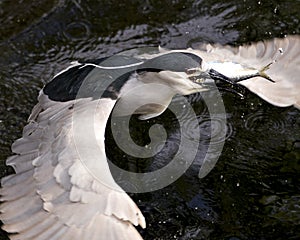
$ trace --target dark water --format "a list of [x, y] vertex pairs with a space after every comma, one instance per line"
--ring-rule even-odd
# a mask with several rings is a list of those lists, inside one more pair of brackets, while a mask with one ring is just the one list
[[[21, 135], [21, 131], [34, 104], [39, 90], [53, 75], [67, 66], [70, 61], [104, 57], [121, 51], [139, 47], [159, 45], [170, 48], [196, 47], [201, 41], [235, 45], [252, 41], [284, 36], [286, 34], [300, 34], [300, 0], [279, 1], [273, 0], [187, 1], [94, 1], [36, 1], [0, 1], [0, 92], [0, 175], [4, 177], [8, 172], [4, 164], [6, 157], [10, 155], [10, 144]], [[206, 178], [199, 180], [197, 176], [198, 167], [195, 163], [184, 176], [168, 187], [158, 191], [144, 194], [132, 195], [146, 217], [148, 226], [145, 230], [139, 229], [145, 239], [293, 239], [300, 239], [300, 112], [293, 107], [285, 108], [272, 107], [247, 91], [244, 99], [228, 93], [222, 93], [228, 119], [228, 128], [227, 139], [221, 156], [215, 168]], [[147, 128], [158, 121], [167, 122], [170, 117], [167, 112], [157, 119], [152, 120], [144, 124], [133, 118], [134, 127], [133, 134], [140, 143], [147, 143]], [[201, 121], [205, 121], [205, 107], [198, 94], [188, 97]], [[170, 119], [170, 136], [175, 136], [169, 140], [170, 149], [176, 144], [176, 127]], [[6, 239], [5, 234], [1, 233], [1, 239]], [[108, 147], [114, 149], [113, 141], [108, 141], [113, 145]]]

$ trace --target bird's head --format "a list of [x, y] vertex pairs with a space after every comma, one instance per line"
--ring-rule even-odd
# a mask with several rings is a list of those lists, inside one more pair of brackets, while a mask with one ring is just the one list
[[172, 52], [170, 53], [164, 54], [146, 61], [140, 68], [138, 72], [144, 82], [157, 82], [166, 84], [173, 88], [176, 92], [185, 95], [191, 94], [197, 92], [208, 90], [212, 86], [212, 82], [215, 80], [223, 81], [232, 84], [236, 84], [227, 77], [220, 73], [216, 71], [211, 71], [204, 62], [201, 57], [195, 54], [188, 52]]
[[123, 76], [118, 80], [126, 79], [125, 84], [120, 84], [121, 86], [118, 103], [114, 111], [116, 115], [120, 116], [125, 115], [130, 115], [127, 113], [134, 113], [143, 115], [142, 119], [147, 119], [160, 114], [165, 110], [170, 103], [174, 95], [178, 94], [183, 95], [187, 95], [212, 89], [216, 89], [216, 85], [214, 84], [214, 80], [226, 81], [231, 83], [231, 80], [217, 71], [213, 71], [203, 62], [202, 58], [195, 54], [183, 51], [181, 52], [172, 52], [157, 56], [147, 60], [141, 64], [138, 65], [136, 69], [132, 70], [124, 77]]

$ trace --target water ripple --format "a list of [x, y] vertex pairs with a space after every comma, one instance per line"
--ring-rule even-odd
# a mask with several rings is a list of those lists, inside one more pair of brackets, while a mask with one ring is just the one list
[[194, 132], [193, 129], [198, 128], [200, 128], [200, 135], [201, 143], [206, 145], [211, 144], [218, 144], [224, 141], [233, 135], [233, 133], [234, 133], [232, 124], [228, 121], [224, 127], [224, 122], [222, 119], [218, 118], [206, 118], [204, 117], [203, 119], [199, 119], [197, 126], [195, 121], [186, 121], [184, 125], [186, 129], [182, 132], [187, 138], [192, 139], [197, 138], [194, 136]]
[[90, 28], [90, 24], [87, 22], [79, 21], [81, 22], [73, 22], [67, 25], [67, 26], [63, 33], [69, 40], [80, 40], [87, 39], [90, 35], [91, 31]]
[[275, 130], [280, 132], [284, 131], [285, 125], [286, 125], [286, 121], [282, 115], [278, 113], [272, 111], [272, 115], [262, 110], [258, 110], [258, 111], [245, 117], [245, 128], [250, 131], [256, 131], [268, 129], [271, 130]]

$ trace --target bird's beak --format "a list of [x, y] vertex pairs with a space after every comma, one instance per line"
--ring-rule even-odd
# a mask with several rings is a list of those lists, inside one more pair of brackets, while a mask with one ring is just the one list
[[[207, 70], [206, 71], [199, 68], [195, 68], [193, 69], [189, 69], [186, 71], [186, 75], [187, 73], [189, 79], [195, 83], [200, 84], [205, 88], [208, 89], [215, 89], [216, 85], [213, 81], [219, 81], [219, 84], [217, 84], [217, 87], [226, 91], [231, 92], [240, 96], [243, 97], [243, 94], [238, 91], [237, 91], [232, 88], [234, 86], [238, 88], [236, 89], [240, 89], [240, 86], [233, 80], [224, 75], [217, 71], [211, 68]], [[222, 87], [225, 83], [227, 86]], [[232, 87], [230, 87], [226, 84], [228, 84]]]
[[207, 79], [211, 79], [216, 80], [223, 82], [228, 83], [232, 85], [236, 85], [238, 84], [226, 76], [217, 71], [213, 69], [210, 69], [206, 71], [201, 70], [203, 69], [197, 68], [192, 68], [187, 70], [186, 69], [186, 74], [187, 74], [189, 79], [194, 82], [197, 83], [201, 84], [206, 82]]
[[213, 69], [210, 69], [208, 72], [209, 76], [214, 80], [218, 80], [222, 82], [228, 83], [232, 85], [237, 85], [237, 83], [231, 79], [217, 71]]

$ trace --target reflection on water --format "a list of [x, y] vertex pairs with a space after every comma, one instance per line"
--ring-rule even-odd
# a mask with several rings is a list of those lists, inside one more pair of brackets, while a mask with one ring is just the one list
[[[36, 100], [39, 89], [55, 74], [67, 66], [70, 61], [103, 57], [122, 51], [138, 47], [159, 45], [171, 48], [197, 47], [198, 43], [205, 41], [233, 45], [260, 39], [282, 36], [286, 34], [300, 34], [299, 16], [300, 2], [293, 0], [280, 1], [232, 0], [226, 2], [217, 0], [177, 1], [126, 1], [122, 3], [115, 1], [105, 2], [99, 1], [61, 0], [21, 1], [17, 4], [11, 1], [0, 1], [0, 18], [2, 25], [0, 37], [0, 161], [1, 176], [6, 175], [9, 170], [4, 167], [4, 161], [9, 154], [12, 141], [19, 137], [26, 120]], [[132, 195], [146, 216], [148, 227], [144, 230], [140, 230], [145, 239], [283, 239], [300, 239], [299, 183], [300, 159], [300, 112], [294, 108], [276, 108], [264, 102], [251, 93], [247, 93], [244, 99], [229, 93], [224, 93], [223, 98], [227, 116], [227, 126], [226, 141], [222, 154], [215, 168], [206, 178], [199, 180], [197, 176], [200, 163], [196, 161], [184, 175], [173, 184], [164, 189], [150, 193]], [[143, 144], [147, 144], [149, 127], [153, 124], [163, 122], [169, 132], [168, 140], [160, 154], [153, 159], [143, 162], [120, 153], [114, 155], [117, 161], [126, 169], [128, 161], [133, 168], [142, 170], [158, 168], [168, 163], [169, 157], [176, 152], [180, 136], [175, 119], [168, 112], [158, 118], [144, 123], [133, 118], [133, 139]], [[202, 159], [207, 150], [205, 139], [218, 130], [218, 119], [212, 127], [206, 116], [208, 110], [198, 94], [188, 97], [194, 108], [203, 131], [196, 159]], [[112, 141], [106, 146], [114, 153], [118, 153]], [[187, 128], [191, 130], [184, 133], [193, 136], [192, 128], [187, 120]], [[158, 143], [156, 148], [160, 149], [164, 143]], [[5, 239], [4, 232], [1, 239]]]

